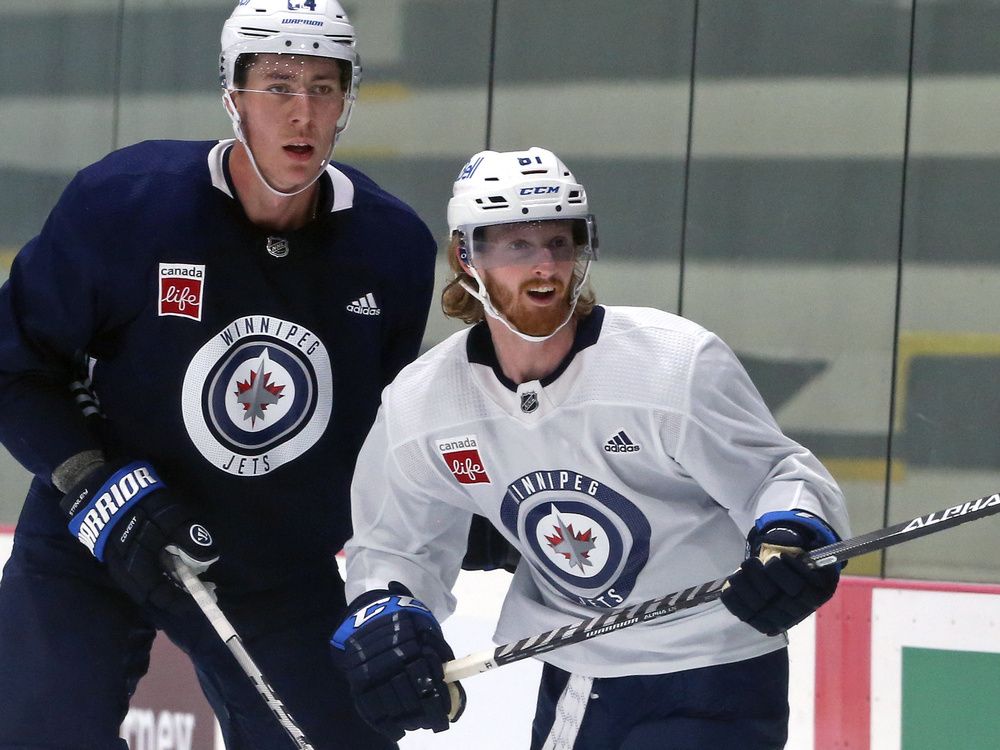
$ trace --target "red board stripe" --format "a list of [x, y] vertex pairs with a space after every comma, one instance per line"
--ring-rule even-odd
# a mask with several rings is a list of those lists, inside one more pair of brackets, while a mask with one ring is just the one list
[[880, 582], [875, 579], [853, 578], [845, 576], [841, 581], [835, 597], [817, 612], [816, 635], [816, 682], [814, 738], [814, 750], [870, 750], [871, 599], [873, 584]]

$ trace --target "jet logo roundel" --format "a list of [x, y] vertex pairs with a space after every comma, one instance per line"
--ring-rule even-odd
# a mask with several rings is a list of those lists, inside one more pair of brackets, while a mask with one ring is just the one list
[[501, 505], [501, 522], [521, 539], [523, 548], [533, 564], [557, 591], [581, 605], [613, 608], [621, 605], [632, 591], [637, 576], [648, 560], [650, 532], [648, 520], [632, 502], [605, 484], [572, 470], [542, 470], [527, 474], [509, 484]]
[[182, 394], [184, 422], [192, 442], [207, 460], [222, 471], [239, 476], [261, 476], [301, 455], [317, 441], [326, 429], [332, 409], [332, 372], [326, 348], [316, 335], [301, 325], [268, 316], [258, 315], [237, 319], [208, 341], [193, 357], [186, 371]]

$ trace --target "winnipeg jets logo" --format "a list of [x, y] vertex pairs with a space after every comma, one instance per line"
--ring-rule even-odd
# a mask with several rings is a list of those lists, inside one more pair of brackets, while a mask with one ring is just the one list
[[635, 504], [603, 482], [569, 469], [542, 469], [523, 475], [510, 483], [501, 503], [500, 519], [504, 526], [522, 541], [524, 555], [536, 571], [558, 592], [569, 599], [584, 606], [617, 607], [628, 597], [649, 556], [650, 528], [647, 519]]
[[548, 562], [557, 569], [581, 578], [588, 578], [602, 571], [608, 558], [607, 536], [596, 514], [583, 513], [571, 503], [554, 503], [550, 505], [548, 514], [539, 518], [535, 528], [537, 549], [548, 549]]
[[242, 361], [233, 373], [230, 397], [226, 405], [226, 409], [234, 425], [245, 432], [258, 432], [284, 416], [295, 399], [295, 379], [280, 363], [271, 360], [269, 348], [265, 346], [251, 358]]
[[571, 569], [576, 565], [582, 571], [587, 567], [593, 567], [594, 563], [589, 558], [590, 554], [596, 547], [591, 528], [584, 532], [575, 532], [572, 523], [566, 524], [557, 514], [557, 524], [554, 528], [555, 533], [545, 537], [554, 553], [564, 556], [568, 562]]
[[236, 319], [208, 340], [188, 364], [182, 391], [182, 411], [186, 428], [193, 444], [212, 465], [230, 474], [242, 476], [263, 476], [279, 466], [294, 460], [316, 443], [328, 426], [334, 397], [332, 371], [325, 346], [317, 335], [300, 324], [264, 315], [253, 315]]
[[237, 382], [235, 394], [237, 403], [243, 406], [245, 412], [243, 420], [249, 419], [253, 428], [257, 419], [264, 419], [266, 409], [270, 406], [277, 404], [286, 386], [271, 383], [272, 374], [268, 357], [268, 351], [265, 347], [258, 361], [255, 369], [251, 369], [249, 379]]

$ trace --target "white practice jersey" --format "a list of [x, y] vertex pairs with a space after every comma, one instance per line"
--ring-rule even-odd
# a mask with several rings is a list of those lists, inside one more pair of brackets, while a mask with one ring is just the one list
[[[822, 517], [844, 538], [849, 532], [842, 494], [831, 476], [807, 449], [783, 435], [735, 355], [717, 336], [686, 319], [654, 309], [600, 306], [579, 327], [570, 364], [550, 378], [513, 386], [475, 352], [476, 328], [456, 333], [403, 370], [383, 394], [382, 409], [360, 455], [353, 483], [353, 537], [347, 546], [347, 600], [395, 580], [405, 584], [443, 620], [454, 610], [451, 589], [459, 572], [472, 513], [485, 515], [523, 555], [504, 603], [495, 637], [498, 644], [513, 641], [725, 576], [737, 568], [744, 557], [746, 534], [761, 513], [800, 508]], [[717, 601], [544, 654], [540, 658], [570, 672], [597, 677], [664, 673], [753, 658], [786, 645], [785, 637], [767, 638], [736, 618]]]

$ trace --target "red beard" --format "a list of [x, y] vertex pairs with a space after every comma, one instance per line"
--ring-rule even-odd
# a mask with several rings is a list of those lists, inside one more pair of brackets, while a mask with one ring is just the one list
[[543, 307], [535, 306], [524, 300], [528, 290], [539, 285], [537, 280], [531, 280], [523, 283], [516, 297], [505, 289], [496, 285], [489, 279], [485, 280], [486, 290], [495, 309], [502, 314], [514, 328], [529, 336], [548, 336], [555, 332], [570, 314], [570, 293], [561, 280], [553, 279], [545, 282], [555, 288], [554, 294], [560, 299], [557, 303]]

